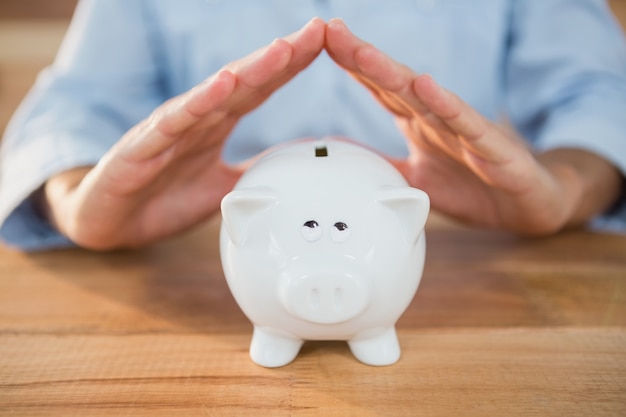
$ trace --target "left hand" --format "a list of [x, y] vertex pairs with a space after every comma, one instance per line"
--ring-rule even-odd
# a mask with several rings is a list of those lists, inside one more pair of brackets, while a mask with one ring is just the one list
[[352, 34], [341, 20], [333, 19], [327, 25], [325, 46], [330, 56], [356, 79], [369, 89], [381, 104], [394, 114], [398, 125], [406, 137], [409, 155], [405, 160], [391, 160], [411, 185], [428, 193], [434, 209], [471, 224], [503, 229], [526, 235], [539, 235], [553, 233], [568, 225], [581, 223], [609, 206], [619, 194], [620, 176], [616, 168], [604, 159], [585, 151], [572, 149], [557, 149], [536, 156], [520, 138], [489, 121], [454, 94], [438, 85], [429, 75], [419, 75]]
[[229, 134], [241, 118], [262, 103], [314, 60], [323, 48], [325, 22], [316, 17], [299, 30], [229, 64], [190, 90], [163, 103], [148, 117], [126, 132], [95, 166], [71, 169], [52, 176], [43, 187], [42, 210], [53, 225], [76, 244], [89, 249], [100, 250], [142, 246], [186, 230], [205, 220], [219, 210], [221, 198], [232, 189], [250, 161], [228, 166], [221, 158], [222, 149]]

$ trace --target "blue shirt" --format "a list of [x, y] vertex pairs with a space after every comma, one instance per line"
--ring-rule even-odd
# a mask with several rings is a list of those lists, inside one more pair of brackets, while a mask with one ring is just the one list
[[[299, 0], [84, 0], [80, 4], [54, 64], [44, 70], [7, 128], [0, 154], [0, 237], [7, 243], [30, 251], [70, 244], [37, 215], [31, 196], [50, 176], [70, 168], [94, 164], [130, 128], [168, 98], [184, 92], [231, 61], [296, 30], [314, 16], [343, 18], [355, 33], [415, 70], [432, 74], [437, 81], [494, 121], [508, 120], [538, 151], [562, 146], [588, 149], [613, 162], [624, 174], [626, 170], [626, 48], [623, 34], [603, 0]], [[314, 63], [238, 124], [227, 142], [223, 156], [230, 161], [244, 159], [275, 144], [304, 136], [345, 135], [392, 156], [406, 155], [406, 145], [390, 114], [323, 52]], [[626, 230], [626, 211], [617, 209], [596, 220], [595, 226]]]

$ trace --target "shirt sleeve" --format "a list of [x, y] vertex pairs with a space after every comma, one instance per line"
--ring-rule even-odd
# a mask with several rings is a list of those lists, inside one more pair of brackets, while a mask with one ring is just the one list
[[[540, 150], [569, 147], [588, 150], [612, 162], [626, 176], [626, 46], [624, 34], [604, 0], [553, 0], [548, 1], [514, 1], [511, 17], [512, 24], [509, 53], [506, 61], [505, 82], [507, 105], [512, 122]], [[622, 193], [619, 203], [603, 216], [591, 223], [595, 228], [626, 231], [626, 194]]]
[[34, 208], [33, 195], [50, 177], [60, 172], [77, 167], [95, 165], [106, 151], [132, 126], [145, 117], [163, 100], [160, 73], [153, 43], [152, 29], [144, 9], [144, 2], [137, 0], [83, 0], [78, 5], [73, 19], [54, 63], [40, 74], [34, 86], [16, 112], [8, 126], [0, 147], [0, 237], [6, 244], [28, 250], [39, 250], [72, 244], [41, 219]]

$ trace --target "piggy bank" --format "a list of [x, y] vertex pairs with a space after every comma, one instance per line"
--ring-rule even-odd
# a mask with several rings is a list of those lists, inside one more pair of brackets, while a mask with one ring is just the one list
[[356, 144], [334, 138], [319, 140], [304, 140], [282, 145], [258, 160], [241, 178], [233, 190], [221, 200], [222, 222], [220, 237], [221, 258], [226, 279], [234, 298], [254, 327], [249, 353], [253, 361], [265, 367], [285, 366], [295, 358], [305, 340], [346, 340], [355, 358], [368, 365], [391, 365], [400, 358], [400, 349], [394, 325], [414, 297], [422, 275], [425, 253], [424, 225], [429, 211], [429, 198], [423, 191], [410, 187], [399, 172], [381, 156]]

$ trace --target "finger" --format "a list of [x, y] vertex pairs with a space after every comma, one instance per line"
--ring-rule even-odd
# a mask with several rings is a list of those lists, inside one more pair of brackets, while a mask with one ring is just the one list
[[175, 136], [187, 130], [200, 120], [213, 112], [217, 111], [234, 92], [236, 84], [236, 77], [229, 70], [222, 70], [182, 95], [175, 98], [163, 106], [161, 112], [156, 115], [155, 128], [164, 135], [169, 136]]
[[326, 24], [321, 18], [313, 18], [300, 30], [283, 38], [292, 46], [293, 54], [287, 73], [296, 73], [309, 65], [319, 54], [323, 50]]
[[146, 119], [128, 131], [116, 146], [120, 151], [120, 155], [134, 161], [142, 161], [152, 158], [166, 150], [179, 139], [180, 135], [204, 117], [217, 109], [231, 96], [237, 81], [231, 72], [221, 71], [182, 95], [169, 100], [160, 106]]
[[274, 92], [286, 83], [307, 66], [318, 56], [323, 47], [325, 22], [318, 18], [314, 18], [298, 31], [275, 41], [260, 58], [254, 54], [228, 66], [237, 77], [238, 83], [236, 90], [228, 104], [232, 113], [239, 117], [257, 107]]
[[245, 58], [226, 66], [215, 75], [172, 101], [171, 105], [166, 106], [156, 127], [163, 133], [167, 135], [174, 135], [182, 133], [201, 121], [205, 128], [218, 123], [226, 116], [227, 108], [235, 95], [241, 95], [241, 90], [253, 90], [264, 84], [273, 75], [283, 70], [287, 65], [292, 53], [291, 48], [284, 40], [278, 39], [269, 45], [254, 52]]
[[431, 113], [422, 117], [406, 118], [397, 118], [396, 123], [407, 139], [407, 146], [411, 154], [418, 152], [425, 152], [429, 154], [435, 154], [442, 153], [458, 162], [463, 162], [465, 152], [463, 148], [462, 144], [457, 135], [438, 118]]
[[446, 90], [440, 86], [428, 75], [421, 75], [414, 79], [413, 88], [416, 94], [430, 111], [457, 135], [462, 144], [463, 148], [480, 158], [488, 162], [499, 164], [507, 163], [514, 157], [517, 147], [513, 140], [502, 132], [494, 125], [488, 121], [473, 108], [451, 92]]
[[[123, 155], [133, 160], [140, 161], [155, 157], [168, 149], [180, 139], [184, 132], [192, 128], [202, 129], [208, 132], [227, 132], [231, 129], [215, 129], [229, 116], [237, 118], [255, 108], [276, 89], [313, 60], [322, 49], [325, 23], [320, 19], [314, 19], [299, 31], [258, 50], [247, 56], [226, 66], [220, 71], [189, 91], [168, 101], [161, 106], [146, 120], [134, 128], [126, 135], [128, 139], [122, 141]], [[221, 134], [222, 139], [227, 135]]]
[[372, 92], [377, 99], [391, 111], [401, 116], [410, 116], [424, 111], [424, 107], [415, 94], [412, 88], [412, 83], [417, 74], [408, 67], [397, 62], [370, 44], [360, 39], [350, 32], [341, 19], [331, 19], [327, 25], [326, 34], [326, 48], [329, 54], [338, 64], [349, 72]]
[[[233, 75], [234, 84], [230, 94], [220, 101], [219, 106], [214, 106], [210, 103], [203, 102], [199, 95], [197, 103], [189, 102], [190, 106], [196, 105], [200, 113], [204, 105], [204, 114], [195, 121], [189, 124], [188, 130], [203, 132], [201, 140], [206, 145], [213, 146], [218, 142], [225, 139], [240, 117], [262, 102], [271, 93], [263, 93], [267, 88], [266, 86], [287, 68], [293, 55], [292, 47], [283, 39], [277, 39], [269, 45], [256, 51], [243, 59], [227, 65], [220, 73]], [[193, 148], [198, 141], [187, 143], [186, 148]]]
[[252, 53], [244, 58], [226, 65], [225, 68], [231, 72], [237, 77], [238, 87], [246, 87], [250, 89], [257, 88], [265, 83], [286, 67], [291, 57], [292, 52], [291, 47], [284, 39], [276, 39], [269, 45]]

